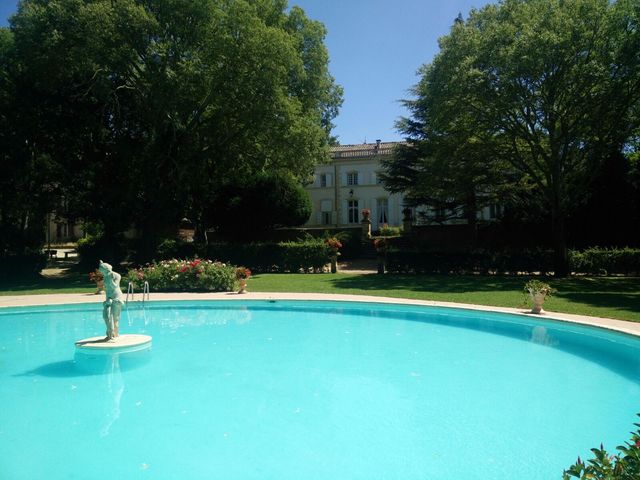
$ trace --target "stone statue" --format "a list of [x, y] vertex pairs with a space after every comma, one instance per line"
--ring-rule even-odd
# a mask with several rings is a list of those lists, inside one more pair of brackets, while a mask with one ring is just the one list
[[119, 322], [122, 308], [124, 304], [124, 295], [120, 288], [121, 275], [114, 271], [111, 265], [100, 260], [99, 269], [104, 278], [104, 284], [106, 299], [103, 303], [103, 318], [107, 327], [106, 334], [106, 340], [113, 341], [119, 336]]

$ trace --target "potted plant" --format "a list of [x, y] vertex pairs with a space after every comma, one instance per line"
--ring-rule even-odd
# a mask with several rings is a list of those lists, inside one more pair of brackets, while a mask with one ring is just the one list
[[238, 292], [240, 294], [248, 293], [246, 291], [247, 280], [251, 275], [251, 270], [246, 267], [241, 266], [236, 268], [236, 278], [238, 281], [240, 288]]
[[388, 243], [386, 238], [376, 238], [373, 243], [375, 249], [376, 249], [378, 268], [378, 274], [384, 274], [385, 272], [386, 255], [388, 247]]
[[95, 269], [94, 271], [89, 273], [89, 280], [92, 282], [96, 283], [96, 290], [95, 294], [98, 294], [104, 291], [105, 288], [104, 283], [104, 279], [103, 274], [98, 270], [100, 269]]
[[328, 246], [330, 250], [331, 273], [337, 273], [337, 258], [340, 254], [338, 250], [342, 248], [342, 244], [336, 237], [326, 238], [325, 242]]
[[533, 306], [531, 312], [537, 314], [544, 313], [542, 306], [547, 296], [552, 295], [557, 291], [548, 284], [536, 279], [531, 279], [524, 285], [524, 293], [529, 295], [533, 303]]

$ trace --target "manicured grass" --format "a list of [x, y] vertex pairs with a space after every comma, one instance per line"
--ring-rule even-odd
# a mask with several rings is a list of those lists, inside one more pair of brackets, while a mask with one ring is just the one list
[[[472, 276], [398, 275], [355, 274], [261, 274], [253, 276], [248, 283], [248, 290], [256, 292], [304, 292], [357, 294], [498, 306], [517, 308], [523, 306], [525, 298], [521, 290], [529, 277]], [[621, 319], [640, 322], [640, 277], [574, 277], [565, 279], [550, 279], [546, 280], [559, 291], [545, 303], [545, 309], [551, 311]], [[96, 288], [89, 282], [86, 274], [73, 273], [62, 277], [46, 278], [0, 285], [0, 295], [59, 293], [92, 293]]]
[[[468, 303], [516, 308], [524, 305], [525, 297], [521, 291], [528, 277], [405, 275], [360, 275], [344, 274], [302, 275], [262, 274], [249, 279], [249, 291], [278, 292], [304, 292], [361, 294], [449, 302]], [[640, 278], [600, 277], [576, 277], [564, 279], [547, 279], [559, 292], [545, 302], [545, 309], [558, 312], [640, 321]]]

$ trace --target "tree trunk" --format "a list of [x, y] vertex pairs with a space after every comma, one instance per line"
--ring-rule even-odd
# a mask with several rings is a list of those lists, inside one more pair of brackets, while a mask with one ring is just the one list
[[477, 247], [477, 211], [478, 209], [477, 204], [477, 200], [475, 192], [469, 192], [466, 199], [465, 211], [465, 215], [468, 223], [468, 228], [472, 247]]
[[570, 273], [567, 244], [566, 243], [566, 238], [565, 217], [557, 210], [552, 213], [552, 228], [554, 252], [554, 277], [567, 277]]

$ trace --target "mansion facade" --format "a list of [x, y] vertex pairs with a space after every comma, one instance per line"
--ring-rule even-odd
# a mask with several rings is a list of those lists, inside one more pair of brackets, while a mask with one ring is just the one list
[[305, 187], [312, 200], [313, 212], [304, 227], [346, 227], [359, 225], [362, 218], [362, 209], [370, 209], [371, 230], [378, 230], [384, 225], [397, 227], [402, 225], [403, 197], [399, 194], [391, 194], [385, 190], [380, 178], [381, 160], [390, 157], [397, 142], [382, 142], [378, 140], [374, 143], [368, 143], [353, 145], [340, 145], [331, 147], [331, 163], [316, 166], [313, 183]]
[[[394, 227], [403, 226], [403, 194], [392, 194], [385, 190], [380, 178], [381, 168], [381, 161], [393, 155], [393, 148], [403, 142], [382, 142], [378, 140], [374, 143], [367, 143], [352, 145], [339, 145], [331, 147], [331, 161], [327, 164], [318, 165], [315, 169], [313, 182], [305, 187], [311, 198], [313, 211], [304, 228], [352, 227], [360, 224], [363, 209], [370, 209], [371, 230], [375, 231], [386, 225]], [[438, 211], [425, 206], [411, 207], [411, 215], [414, 225], [424, 225], [437, 224], [444, 225], [467, 224], [460, 211]], [[479, 221], [493, 222], [499, 219], [503, 212], [502, 205], [495, 204], [480, 209], [476, 214]]]

